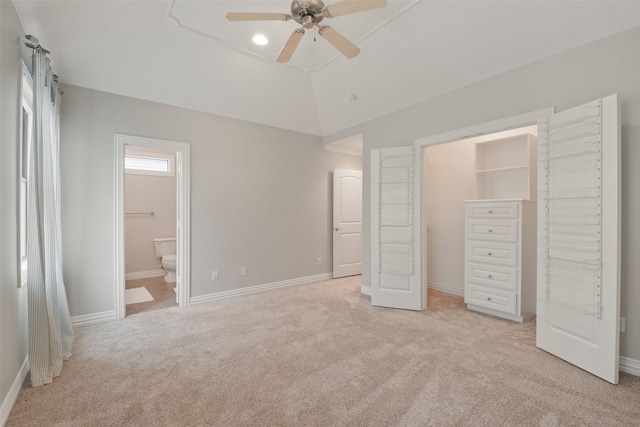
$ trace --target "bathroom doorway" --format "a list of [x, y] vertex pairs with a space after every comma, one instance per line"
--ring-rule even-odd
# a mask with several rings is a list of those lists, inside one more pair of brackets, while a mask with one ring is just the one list
[[116, 315], [118, 319], [137, 313], [179, 305], [187, 306], [189, 298], [189, 223], [189, 145], [183, 143], [122, 135], [116, 135], [116, 290]]
[[177, 305], [176, 282], [176, 233], [177, 227], [176, 216], [177, 210], [175, 161], [176, 153], [172, 151], [131, 145], [125, 145], [124, 182], [125, 262], [125, 299], [126, 311], [125, 316]]

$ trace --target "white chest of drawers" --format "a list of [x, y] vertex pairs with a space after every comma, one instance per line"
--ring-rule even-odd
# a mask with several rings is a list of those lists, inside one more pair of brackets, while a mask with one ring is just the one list
[[535, 314], [536, 292], [536, 201], [514, 200], [473, 200], [465, 202], [465, 302], [470, 309], [520, 322], [527, 320]]

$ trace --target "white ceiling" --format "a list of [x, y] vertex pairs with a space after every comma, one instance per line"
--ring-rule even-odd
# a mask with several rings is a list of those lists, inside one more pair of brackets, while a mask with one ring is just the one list
[[[199, 1], [185, 0], [115, 1], [13, 0], [26, 31], [36, 36], [51, 53], [55, 71], [65, 83], [212, 113], [312, 134], [325, 136], [509, 70], [640, 25], [640, 1], [472, 1], [390, 0], [386, 9], [339, 17], [324, 22], [355, 42], [362, 52], [351, 61], [340, 55], [321, 37], [313, 42], [313, 31], [308, 31], [289, 64], [279, 64], [273, 59], [296, 26], [295, 22], [226, 22], [225, 13], [248, 11], [289, 13], [290, 1]], [[250, 37], [259, 32], [268, 36], [272, 42], [262, 49], [251, 44]]]

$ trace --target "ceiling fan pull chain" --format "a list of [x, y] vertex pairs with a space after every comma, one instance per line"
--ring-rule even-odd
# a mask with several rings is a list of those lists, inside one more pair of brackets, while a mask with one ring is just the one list
[[314, 42], [316, 42], [317, 27], [315, 25], [314, 28]]

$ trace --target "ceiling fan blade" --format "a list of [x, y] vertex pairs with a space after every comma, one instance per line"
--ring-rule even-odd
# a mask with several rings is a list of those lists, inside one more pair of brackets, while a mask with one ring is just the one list
[[276, 61], [280, 63], [284, 63], [289, 61], [297, 47], [305, 32], [303, 28], [299, 28], [294, 31], [282, 49], [277, 58]]
[[342, 53], [348, 58], [352, 58], [356, 56], [360, 53], [360, 49], [355, 45], [331, 27], [327, 26], [322, 26], [319, 30], [319, 34], [323, 37], [330, 43], [338, 50]]
[[231, 12], [226, 14], [226, 19], [230, 21], [266, 21], [270, 20], [283, 21], [287, 21], [291, 19], [291, 16], [287, 14], [271, 13], [245, 13], [241, 12], [235, 13]]
[[388, 1], [384, 0], [347, 0], [327, 6], [325, 9], [328, 17], [334, 17], [376, 9], [386, 7]]

